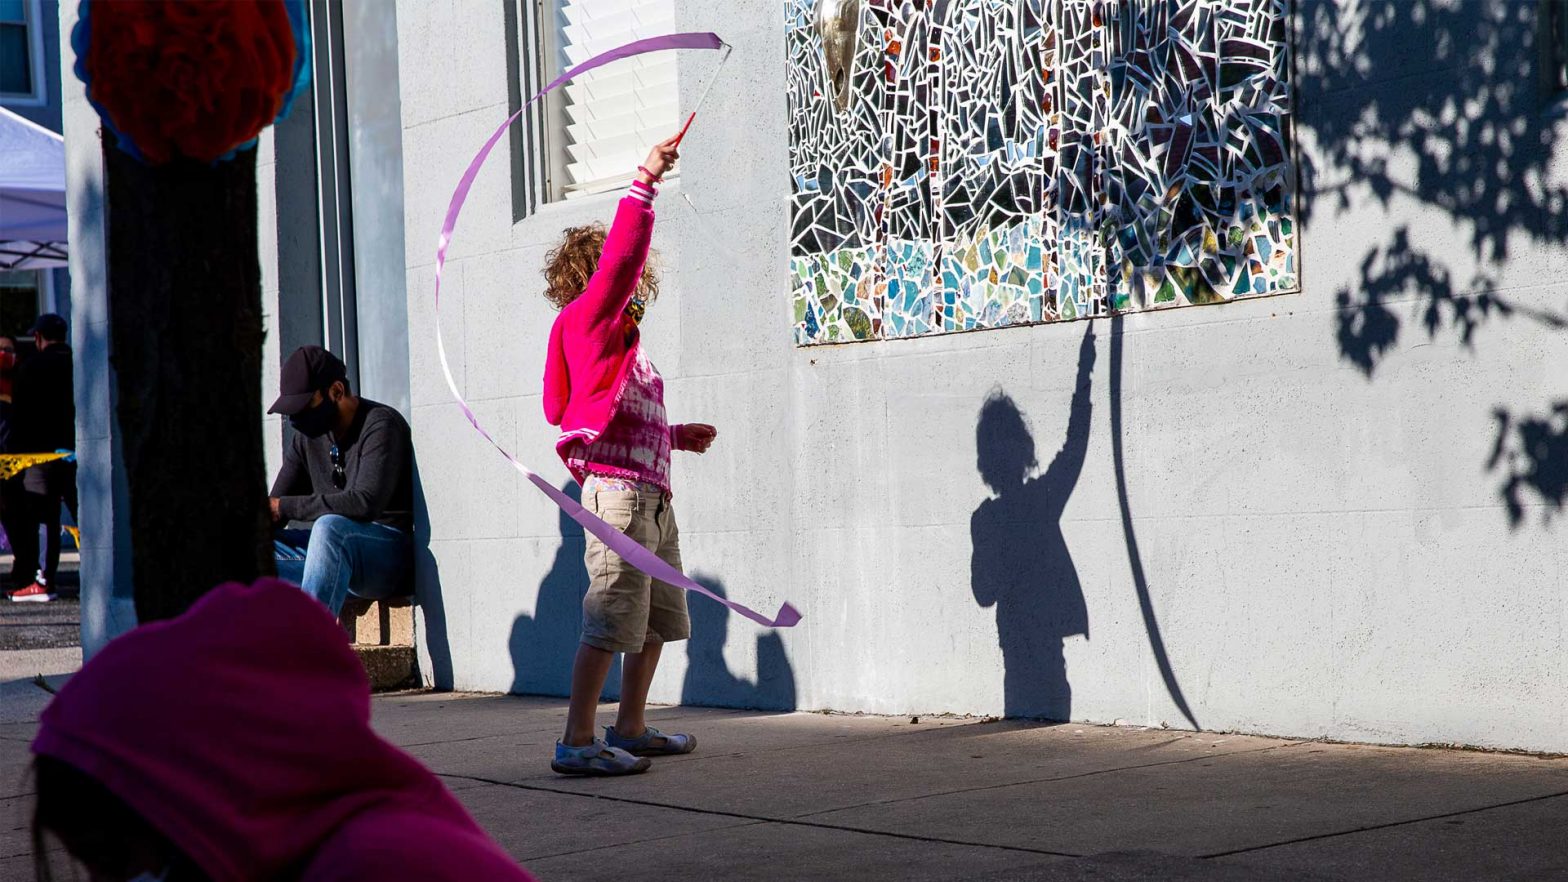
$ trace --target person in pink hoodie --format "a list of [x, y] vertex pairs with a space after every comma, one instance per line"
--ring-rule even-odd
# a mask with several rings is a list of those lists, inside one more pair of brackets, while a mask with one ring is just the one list
[[528, 880], [532, 878], [492, 842], [430, 770], [371, 731], [368, 679], [335, 619], [317, 602], [287, 583], [267, 578], [249, 587], [231, 583], [213, 590], [177, 619], [145, 625], [111, 642], [68, 681], [45, 711], [33, 746], [36, 795], [33, 835], [39, 879], [52, 879], [50, 840], [56, 838], [95, 880], [377, 882], [393, 879], [450, 880]]
[[[560, 311], [550, 333], [544, 377], [543, 405], [549, 424], [561, 427], [556, 450], [581, 487], [585, 507], [677, 568], [681, 567], [678, 532], [672, 506], [670, 459], [672, 449], [705, 453], [718, 433], [706, 424], [669, 425], [666, 417], [661, 376], [640, 345], [639, 323], [658, 290], [658, 276], [648, 257], [658, 186], [678, 158], [678, 135], [654, 146], [620, 204], [609, 232], [600, 225], [567, 229], [559, 246], [547, 256], [546, 296]], [[696, 749], [694, 736], [662, 733], [645, 722], [647, 696], [664, 644], [690, 637], [685, 591], [648, 577], [589, 534], [584, 555], [591, 582], [583, 603], [582, 631], [574, 662], [567, 726], [550, 765], [557, 773], [573, 775], [617, 775], [646, 771], [652, 756], [683, 754]], [[625, 655], [617, 721], [601, 739], [594, 736], [598, 700], [616, 652]]]

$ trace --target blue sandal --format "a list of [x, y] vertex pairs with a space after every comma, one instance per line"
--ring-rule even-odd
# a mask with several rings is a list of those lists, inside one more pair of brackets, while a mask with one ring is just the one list
[[557, 742], [551, 766], [552, 770], [562, 775], [593, 776], [613, 776], [635, 774], [647, 771], [651, 764], [648, 759], [635, 757], [624, 750], [609, 746], [604, 740], [596, 739], [588, 745], [576, 747]]
[[652, 726], [647, 726], [644, 733], [636, 738], [625, 738], [619, 735], [613, 727], [606, 727], [605, 742], [613, 749], [618, 749], [639, 757], [681, 755], [693, 752], [696, 747], [696, 740], [694, 736], [683, 734], [666, 735]]

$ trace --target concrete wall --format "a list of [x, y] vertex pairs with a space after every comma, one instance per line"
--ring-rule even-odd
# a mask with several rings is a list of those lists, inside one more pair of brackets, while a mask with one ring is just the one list
[[261, 397], [263, 407], [262, 424], [268, 488], [281, 467], [283, 447], [283, 417], [264, 412], [277, 395], [282, 360], [287, 354], [282, 332], [282, 315], [289, 305], [282, 292], [283, 267], [287, 262], [283, 241], [279, 235], [279, 226], [283, 213], [279, 211], [278, 162], [277, 141], [274, 127], [261, 132], [257, 144], [258, 252], [260, 267], [264, 338], [262, 358]]
[[[350, 0], [343, 4], [346, 79], [341, 82], [349, 114], [349, 167], [339, 171], [348, 177], [352, 209], [354, 285], [358, 339], [355, 351], [359, 393], [408, 412], [408, 332], [403, 264], [401, 133], [397, 70], [396, 25], [390, 7], [372, 0]], [[289, 117], [261, 134], [258, 159], [259, 237], [268, 338], [263, 359], [263, 403], [269, 405], [276, 395], [281, 361], [303, 344], [324, 344], [322, 253], [313, 88], [300, 96]], [[264, 415], [269, 480], [278, 473], [286, 431], [282, 417]]]
[[[63, 91], [62, 130], [66, 151], [72, 297], [71, 323], [76, 404], [79, 509], [82, 544], [80, 580], [83, 653], [90, 657], [113, 637], [136, 625], [130, 578], [128, 492], [119, 446], [116, 413], [117, 392], [110, 357], [103, 157], [99, 117], [87, 101], [83, 85], [73, 76]], [[60, 28], [69, 58], [69, 32], [76, 20], [76, 4], [60, 6]]]
[[404, 274], [401, 132], [396, 23], [391, 6], [377, 0], [352, 0], [343, 4], [346, 99], [349, 113], [352, 199], [357, 323], [357, 370], [361, 392], [406, 414], [409, 410], [408, 326]]
[[[773, 0], [697, 0], [680, 4], [682, 30], [715, 30], [737, 47], [685, 148], [682, 182], [661, 196], [655, 242], [670, 270], [645, 326], [645, 345], [665, 375], [672, 419], [718, 423], [722, 437], [706, 458], [678, 455], [675, 477], [686, 567], [767, 611], [789, 598], [806, 614], [801, 626], [773, 637], [692, 600], [699, 640], [666, 654], [653, 699], [894, 713], [1003, 713], [1013, 689], [1062, 675], [1051, 644], [1052, 611], [1022, 601], [999, 611], [976, 603], [977, 579], [1007, 582], [1025, 598], [1079, 582], [1089, 630], [1064, 642], [1072, 719], [1405, 743], [1440, 742], [1568, 751], [1568, 546], [1563, 511], [1564, 429], [1546, 414], [1563, 397], [1568, 338], [1550, 319], [1568, 308], [1562, 107], [1538, 89], [1533, 4], [1300, 2], [1297, 13], [1304, 292], [1291, 296], [1086, 322], [804, 350], [790, 343], [783, 16]], [[411, 346], [413, 421], [426, 505], [421, 666], [432, 683], [464, 689], [562, 691], [582, 585], [581, 538], [469, 428], [448, 398], [432, 348], [419, 336]], [[540, 410], [539, 381], [551, 311], [540, 295], [540, 261], [562, 227], [612, 215], [613, 197], [551, 205], [514, 225], [506, 156], [492, 157], [469, 198], [446, 267], [444, 336], [460, 386], [495, 437], [556, 482], [566, 483]], [[456, 178], [507, 111], [502, 3], [398, 3], [410, 326], [430, 328], [435, 236]], [[1077, 413], [1088, 433], [1082, 473], [1034, 501], [1015, 500], [977, 537], [970, 524], [991, 494], [977, 470], [977, 417], [997, 389], [1021, 410], [1042, 467], [1064, 446], [1077, 376], [1090, 381]], [[683, 105], [692, 104], [708, 67], [683, 61]], [[1511, 468], [1523, 477], [1511, 513], [1505, 486]], [[1094, 333], [1092, 366], [1078, 357], [1085, 332]]]

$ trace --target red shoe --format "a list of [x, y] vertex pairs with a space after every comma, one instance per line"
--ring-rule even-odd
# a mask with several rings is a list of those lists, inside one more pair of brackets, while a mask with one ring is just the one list
[[27, 587], [7, 594], [8, 599], [13, 602], [47, 602], [55, 600], [57, 596], [46, 586], [35, 582]]

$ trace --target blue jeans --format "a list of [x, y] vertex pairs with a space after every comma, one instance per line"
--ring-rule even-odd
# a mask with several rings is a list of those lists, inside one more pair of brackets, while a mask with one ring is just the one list
[[310, 530], [278, 530], [275, 535], [275, 559], [279, 577], [299, 585], [337, 615], [350, 594], [361, 598], [377, 600], [410, 594], [412, 588], [413, 550], [411, 535], [401, 530], [380, 524], [359, 522], [339, 515], [327, 515], [317, 520]]

